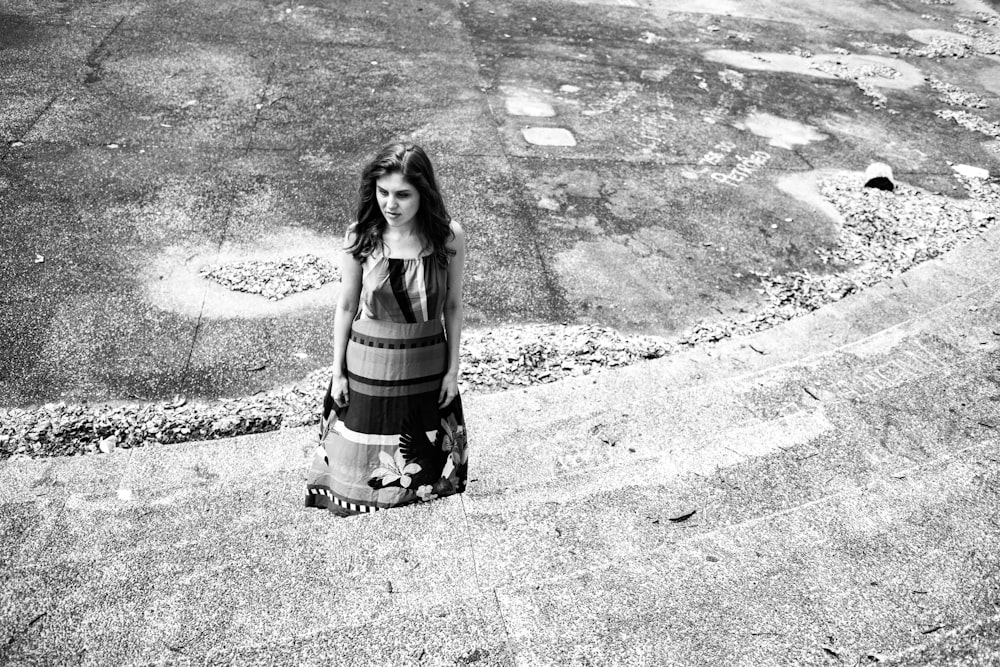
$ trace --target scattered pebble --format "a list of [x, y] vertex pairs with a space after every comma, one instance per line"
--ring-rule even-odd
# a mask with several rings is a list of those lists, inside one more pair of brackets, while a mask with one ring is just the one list
[[208, 267], [201, 270], [202, 276], [218, 283], [231, 290], [261, 295], [271, 300], [279, 300], [291, 294], [317, 288], [327, 283], [339, 280], [339, 272], [330, 261], [308, 254], [303, 256], [293, 257], [277, 262], [271, 261], [251, 261]]

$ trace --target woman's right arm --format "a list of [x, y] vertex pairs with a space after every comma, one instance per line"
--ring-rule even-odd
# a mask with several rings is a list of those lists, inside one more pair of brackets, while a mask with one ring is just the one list
[[[331, 394], [339, 408], [349, 403], [346, 357], [347, 345], [354, 319], [358, 311], [362, 285], [362, 264], [346, 251], [342, 251], [340, 259], [341, 285], [334, 316], [334, 359]], [[353, 236], [349, 231], [344, 246], [349, 247], [353, 241]]]

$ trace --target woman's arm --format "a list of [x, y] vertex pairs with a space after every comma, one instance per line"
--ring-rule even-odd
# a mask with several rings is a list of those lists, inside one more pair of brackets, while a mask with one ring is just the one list
[[[340, 258], [341, 284], [334, 316], [334, 361], [331, 392], [334, 402], [340, 407], [349, 404], [348, 385], [346, 369], [346, 351], [353, 321], [358, 311], [362, 284], [362, 264], [346, 251], [342, 251]], [[345, 238], [344, 248], [349, 247], [353, 242], [353, 236], [350, 230]]]
[[448, 346], [448, 368], [442, 382], [441, 392], [439, 398], [439, 407], [444, 408], [458, 395], [459, 366], [461, 333], [464, 313], [462, 299], [462, 291], [465, 256], [465, 238], [464, 231], [458, 223], [452, 221], [451, 228], [454, 236], [447, 246], [456, 252], [451, 258], [448, 269], [448, 290], [444, 310], [444, 317]]

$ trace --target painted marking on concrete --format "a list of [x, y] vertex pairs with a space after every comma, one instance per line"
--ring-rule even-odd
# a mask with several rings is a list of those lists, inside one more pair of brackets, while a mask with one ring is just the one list
[[864, 395], [883, 391], [932, 374], [942, 372], [950, 366], [950, 362], [933, 350], [929, 349], [918, 341], [911, 339], [906, 344], [910, 349], [901, 350], [893, 357], [876, 363], [866, 372], [854, 378], [847, 377], [835, 385], [835, 392], [846, 398], [859, 398]]
[[681, 175], [686, 178], [693, 180], [697, 179], [701, 176], [706, 175], [711, 171], [712, 167], [719, 167], [732, 151], [738, 147], [735, 143], [727, 141], [721, 141], [714, 145], [711, 150], [707, 152], [699, 158], [698, 162], [699, 168], [681, 171]]
[[656, 467], [658, 474], [651, 477], [659, 479], [693, 473], [712, 474], [716, 469], [734, 466], [750, 458], [767, 456], [782, 449], [789, 449], [809, 442], [822, 435], [835, 429], [821, 406], [810, 411], [794, 410], [780, 418], [729, 430], [706, 442], [700, 442], [696, 450], [682, 449], [672, 450], [669, 456], [662, 457]]
[[735, 97], [732, 92], [726, 91], [720, 95], [716, 106], [710, 109], [705, 109], [701, 110], [700, 114], [704, 122], [710, 124], [716, 124], [723, 121], [730, 113], [735, 101]]
[[831, 173], [827, 172], [812, 171], [812, 172], [790, 174], [780, 177], [777, 181], [777, 186], [780, 190], [804, 203], [814, 209], [822, 212], [834, 221], [843, 224], [843, 219], [838, 209], [819, 192], [819, 181], [823, 173]]
[[825, 140], [828, 136], [820, 132], [813, 126], [805, 124], [795, 120], [783, 118], [766, 113], [754, 113], [747, 117], [743, 123], [737, 125], [738, 128], [747, 130], [755, 135], [769, 139], [769, 145], [791, 150], [797, 145], [806, 145], [813, 142]]
[[990, 174], [989, 170], [969, 165], [960, 164], [952, 166], [953, 170], [962, 175], [974, 179], [988, 179]]
[[661, 82], [668, 78], [675, 70], [675, 67], [667, 65], [654, 69], [643, 69], [640, 73], [640, 78], [651, 81], [657, 82]]
[[575, 138], [571, 132], [563, 128], [534, 127], [522, 129], [522, 135], [527, 142], [535, 145], [548, 146], [561, 146], [570, 147], [578, 145]]
[[507, 113], [511, 115], [535, 117], [552, 117], [556, 115], [554, 108], [549, 104], [543, 101], [537, 99], [524, 96], [514, 96], [506, 98], [505, 103]]
[[736, 155], [737, 166], [733, 168], [727, 173], [720, 173], [716, 172], [711, 174], [711, 178], [716, 181], [731, 186], [738, 186], [753, 175], [757, 171], [765, 166], [770, 160], [772, 156], [768, 153], [764, 151], [755, 151], [751, 155], [744, 157], [745, 156]]
[[657, 101], [655, 113], [645, 113], [640, 115], [633, 135], [630, 136], [630, 143], [638, 147], [643, 154], [649, 155], [669, 145], [675, 134], [675, 125], [678, 121], [677, 116], [670, 110], [675, 106], [671, 98], [657, 91], [656, 96]]

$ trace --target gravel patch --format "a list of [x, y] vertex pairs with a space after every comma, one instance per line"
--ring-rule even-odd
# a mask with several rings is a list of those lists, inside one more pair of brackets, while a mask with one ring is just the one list
[[802, 315], [899, 274], [920, 263], [936, 257], [983, 232], [996, 223], [1000, 210], [1000, 184], [961, 176], [954, 176], [964, 186], [970, 198], [961, 200], [899, 184], [893, 192], [860, 187], [857, 178], [846, 176], [829, 179], [821, 183], [821, 193], [836, 206], [844, 220], [835, 248], [817, 250], [819, 258], [837, 273], [819, 274], [801, 271], [780, 275], [757, 273], [765, 302], [760, 310], [749, 317], [704, 321], [680, 337], [680, 343], [691, 346], [757, 332]]
[[985, 135], [1000, 139], [1000, 123], [990, 121], [981, 117], [966, 111], [960, 110], [947, 110], [938, 110], [933, 113], [944, 120], [952, 120], [968, 130], [979, 132]]
[[[968, 37], [972, 38], [972, 47], [978, 53], [984, 55], [995, 55], [1000, 53], [1000, 35], [982, 30], [975, 26], [977, 22], [969, 19], [959, 19], [955, 26], [958, 32]], [[985, 22], [989, 25], [996, 26], [995, 20]]]
[[[106, 452], [115, 448], [222, 438], [318, 423], [321, 399], [333, 368], [320, 368], [295, 384], [245, 397], [207, 402], [189, 402], [180, 397], [164, 402], [112, 406], [54, 403], [31, 409], [0, 409], [0, 459], [15, 456], [51, 456]], [[551, 382], [568, 376], [588, 374], [600, 368], [619, 367], [668, 354], [677, 346], [660, 337], [624, 335], [609, 328], [590, 325], [542, 325], [538, 324], [470, 331], [464, 336], [462, 358], [462, 393], [488, 392]]]
[[336, 267], [328, 260], [308, 254], [277, 261], [251, 261], [206, 267], [200, 272], [203, 277], [214, 281], [231, 290], [261, 295], [271, 300], [279, 300], [291, 294], [318, 288], [327, 283], [339, 280], [339, 273]]
[[[462, 358], [462, 393], [490, 392], [539, 384], [664, 356], [681, 349], [767, 329], [899, 274], [978, 235], [996, 222], [1000, 206], [1000, 184], [956, 174], [969, 199], [957, 199], [899, 184], [894, 192], [863, 188], [856, 177], [842, 176], [821, 182], [821, 193], [837, 207], [844, 219], [836, 247], [816, 251], [831, 272], [827, 275], [801, 271], [780, 275], [757, 273], [764, 302], [756, 313], [739, 319], [725, 317], [703, 321], [675, 340], [652, 336], [626, 335], [603, 326], [530, 324], [468, 331], [464, 336]], [[321, 398], [332, 369], [320, 368], [297, 383], [250, 396], [206, 402], [190, 402], [181, 397], [157, 403], [110, 405], [73, 405], [54, 403], [31, 409], [0, 409], [0, 459], [16, 456], [36, 457], [107, 452], [115, 448], [220, 438], [318, 423]], [[287, 263], [253, 263], [266, 276], [287, 276], [292, 260]], [[299, 258], [304, 266], [316, 266], [314, 259]], [[260, 284], [249, 278], [232, 284]], [[238, 270], [250, 271], [246, 263]]]
[[917, 48], [907, 47], [894, 47], [889, 45], [864, 42], [854, 42], [855, 46], [878, 52], [901, 56], [932, 58], [965, 58], [980, 55], [993, 55], [1000, 54], [1000, 34], [980, 29], [985, 26], [994, 28], [1000, 26], [1000, 18], [983, 12], [977, 12], [973, 18], [961, 17], [953, 24], [956, 31], [970, 39], [966, 40], [951, 39], [941, 36], [931, 38], [930, 43]]
[[[836, 247], [817, 251], [832, 273], [818, 274], [802, 271], [779, 275], [758, 272], [764, 303], [757, 312], [742, 319], [719, 318], [703, 321], [674, 341], [662, 337], [627, 335], [602, 326], [530, 324], [468, 331], [464, 337], [462, 357], [462, 393], [491, 392], [539, 384], [664, 356], [683, 348], [767, 329], [905, 271], [915, 265], [938, 256], [995, 224], [1000, 206], [1000, 184], [956, 175], [970, 197], [961, 200], [899, 184], [894, 192], [863, 188], [856, 177], [841, 176], [821, 182], [821, 193], [837, 207], [845, 220]], [[250, 396], [206, 402], [188, 402], [182, 397], [158, 403], [113, 405], [71, 405], [56, 403], [30, 409], [0, 409], [0, 457], [76, 455], [152, 444], [211, 439], [315, 424], [331, 368], [320, 368], [297, 383]], [[274, 263], [254, 263], [269, 272]]]
[[884, 53], [899, 56], [921, 57], [928, 58], [965, 58], [977, 55], [974, 45], [968, 42], [940, 37], [932, 37], [929, 44], [917, 48], [909, 47], [896, 47], [884, 44], [879, 44], [864, 42], [855, 43], [856, 46], [880, 53]]
[[[839, 61], [817, 61], [809, 67], [842, 79], [854, 81], [863, 94], [870, 99], [870, 103], [876, 108], [881, 109], [886, 108], [888, 101], [884, 93], [868, 79], [875, 77], [890, 79], [897, 78], [901, 75], [899, 71], [891, 67], [883, 65], [867, 64], [859, 66], [850, 66]], [[843, 49], [836, 50], [843, 55], [849, 55], [849, 52]]]
[[967, 108], [979, 109], [988, 107], [986, 101], [980, 96], [939, 80], [933, 77], [927, 77], [926, 80], [931, 88], [940, 94], [938, 98], [941, 102], [954, 106], [959, 106]]

